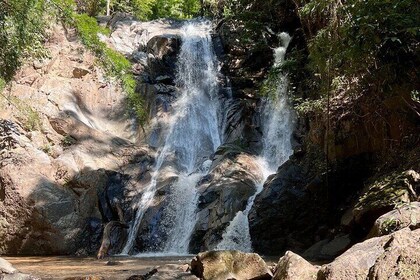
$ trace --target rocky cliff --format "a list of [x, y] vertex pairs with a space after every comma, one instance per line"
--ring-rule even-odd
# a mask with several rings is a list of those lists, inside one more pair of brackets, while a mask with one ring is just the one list
[[[101, 40], [130, 59], [137, 84], [136, 92], [144, 99], [150, 124], [140, 129], [126, 110], [127, 101], [118, 84], [107, 78], [95, 62], [95, 57], [82, 46], [72, 32], [56, 26], [47, 45], [51, 58], [40, 61], [28, 61], [5, 90], [1, 99], [0, 124], [0, 253], [19, 254], [90, 254], [98, 250], [104, 226], [111, 221], [132, 222], [135, 215], [134, 206], [151, 180], [156, 150], [165, 140], [164, 133], [168, 128], [168, 113], [179, 95], [175, 65], [179, 54], [181, 22], [166, 20], [142, 23], [127, 17], [116, 16], [110, 23], [111, 35]], [[338, 91], [329, 101], [328, 107], [300, 114], [293, 135], [294, 155], [267, 179], [249, 214], [250, 228], [253, 247], [259, 253], [278, 255], [292, 249], [312, 260], [329, 260], [348, 249], [353, 243], [363, 240], [372, 229], [376, 219], [396, 207], [417, 201], [419, 192], [418, 118], [400, 97], [378, 96], [372, 86], [368, 94], [345, 96]], [[258, 24], [248, 19], [230, 19], [218, 22], [213, 33], [213, 43], [220, 62], [219, 95], [224, 110], [219, 117], [224, 120], [223, 143], [210, 158], [209, 173], [198, 181], [198, 222], [195, 226], [190, 245], [191, 253], [215, 248], [238, 211], [243, 211], [263, 176], [255, 161], [262, 148], [262, 118], [260, 114], [265, 83], [270, 77], [274, 59], [273, 49], [280, 44], [278, 32], [287, 31], [292, 37], [286, 57], [303, 56], [297, 62], [304, 70], [308, 61], [308, 46], [313, 30], [303, 26], [293, 1], [280, 1], [273, 8], [260, 0], [247, 7], [251, 15], [258, 15]], [[168, 198], [176, 179], [169, 160], [164, 166], [169, 171], [159, 178], [153, 202], [144, 215], [131, 253], [159, 248], [168, 237], [161, 218], [165, 209], [173, 206]], [[307, 97], [313, 76], [303, 71], [290, 73], [290, 99]], [[112, 233], [112, 252], [119, 252], [125, 243], [126, 230]]]
[[[95, 63], [96, 58], [81, 45], [72, 33], [58, 26], [51, 30], [50, 39], [46, 46], [50, 53], [50, 58], [40, 61], [27, 61], [2, 94], [0, 115], [1, 153], [0, 180], [0, 252], [11, 254], [57, 254], [94, 253], [99, 247], [103, 222], [118, 219], [116, 204], [125, 202], [115, 200], [130, 196], [130, 188], [134, 190], [138, 180], [130, 181], [137, 176], [141, 177], [153, 160], [149, 155], [149, 149], [133, 144], [137, 133], [134, 122], [126, 116], [126, 98], [117, 84], [107, 79]], [[126, 174], [132, 175], [127, 180]]]

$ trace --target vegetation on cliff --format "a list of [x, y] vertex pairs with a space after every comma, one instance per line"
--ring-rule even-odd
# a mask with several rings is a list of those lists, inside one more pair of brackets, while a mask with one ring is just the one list
[[109, 34], [109, 30], [99, 26], [96, 19], [85, 13], [77, 13], [89, 8], [82, 8], [88, 2], [68, 0], [53, 0], [49, 1], [39, 0], [19, 0], [17, 1], [1, 1], [0, 24], [0, 88], [4, 87], [6, 82], [12, 78], [16, 71], [26, 60], [47, 58], [49, 55], [42, 45], [48, 40], [48, 32], [51, 22], [62, 22], [68, 30], [75, 29], [84, 45], [96, 55], [100, 64], [109, 77], [113, 77], [119, 80], [124, 91], [126, 92], [131, 110], [135, 113], [140, 124], [144, 124], [146, 120], [142, 98], [135, 91], [135, 81], [131, 71], [131, 64], [123, 55], [109, 48], [99, 39], [98, 34]]

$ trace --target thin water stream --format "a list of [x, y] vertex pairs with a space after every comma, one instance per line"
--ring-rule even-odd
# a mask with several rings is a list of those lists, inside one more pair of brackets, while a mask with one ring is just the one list
[[[249, 231], [249, 224], [248, 215], [254, 203], [256, 197], [263, 189], [263, 185], [269, 175], [274, 174], [277, 168], [287, 160], [293, 152], [291, 141], [292, 136], [294, 115], [292, 110], [289, 105], [287, 97], [288, 83], [288, 79], [286, 75], [279, 75], [277, 83], [277, 89], [274, 95], [266, 98], [261, 114], [263, 122], [263, 148], [260, 156], [257, 161], [261, 169], [263, 180], [256, 185], [256, 191], [248, 200], [245, 211], [239, 211], [226, 229], [222, 237], [222, 241], [217, 245], [216, 249], [221, 250], [240, 250], [246, 252], [252, 252], [252, 246], [251, 237]], [[279, 36], [282, 45], [274, 50], [275, 62], [275, 67], [280, 66], [284, 61], [287, 48], [290, 42], [291, 38], [287, 33], [281, 33]]]

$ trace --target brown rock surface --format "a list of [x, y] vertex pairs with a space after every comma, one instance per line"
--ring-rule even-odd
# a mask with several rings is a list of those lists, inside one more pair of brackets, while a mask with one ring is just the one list
[[316, 279], [319, 268], [311, 264], [304, 259], [300, 256], [290, 251], [287, 251], [284, 256], [280, 259], [273, 277], [273, 280], [309, 280]]
[[245, 253], [238, 251], [207, 251], [209, 252], [199, 253], [191, 262], [191, 272], [196, 276], [204, 280], [219, 280], [234, 279], [238, 280], [257, 279], [263, 280], [272, 278], [272, 274], [265, 262], [259, 255], [252, 253]]
[[352, 247], [343, 254], [337, 258], [331, 263], [323, 266], [318, 274], [318, 279], [322, 280], [369, 279], [419, 279], [420, 275], [420, 229], [412, 231], [407, 228], [388, 235], [369, 239]]
[[382, 236], [396, 231], [406, 227], [410, 227], [412, 229], [416, 229], [420, 227], [420, 202], [411, 202], [387, 213], [379, 217], [375, 222], [369, 234], [369, 237], [373, 237]]
[[[29, 62], [20, 69], [6, 90], [8, 98], [0, 103], [0, 254], [65, 254], [74, 253], [81, 247], [85, 248], [89, 242], [96, 243], [100, 240], [81, 241], [82, 236], [93, 236], [100, 232], [102, 214], [98, 206], [98, 193], [107, 186], [111, 173], [105, 170], [115, 170], [133, 175], [144, 172], [147, 167], [143, 168], [136, 163], [143, 160], [139, 155], [145, 155], [134, 143], [137, 133], [132, 121], [125, 116], [125, 95], [117, 84], [112, 83], [105, 79], [102, 70], [96, 67], [94, 56], [79, 43], [67, 40], [61, 27], [55, 26], [52, 31], [51, 38], [46, 45], [52, 58], [35, 67], [33, 62]], [[74, 69], [84, 69], [83, 76], [78, 79], [73, 79]], [[89, 229], [88, 221], [94, 219], [99, 220], [95, 229]], [[141, 190], [141, 186], [134, 184], [133, 189]]]

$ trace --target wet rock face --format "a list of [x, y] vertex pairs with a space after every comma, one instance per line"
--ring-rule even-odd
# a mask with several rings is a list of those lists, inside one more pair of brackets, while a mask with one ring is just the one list
[[257, 184], [262, 180], [262, 174], [255, 157], [242, 152], [233, 146], [225, 146], [218, 149], [214, 158], [211, 172], [199, 182], [199, 191], [200, 193], [197, 218], [198, 222], [193, 233], [190, 244], [190, 251], [195, 252], [215, 248], [220, 241], [224, 231], [237, 212], [245, 210], [249, 197], [255, 193]]
[[261, 130], [260, 118], [258, 118], [256, 100], [246, 100], [233, 98], [231, 99], [226, 99], [224, 104], [225, 110], [223, 118], [225, 125], [223, 133], [224, 133], [224, 142], [228, 144], [230, 143], [235, 144], [241, 143], [239, 144], [256, 154], [260, 153], [262, 147], [261, 138], [262, 135]]
[[265, 262], [259, 255], [252, 253], [245, 253], [237, 251], [207, 251], [209, 252], [199, 253], [191, 262], [191, 273], [203, 280], [210, 280], [233, 279], [241, 280], [250, 279], [257, 279], [266, 280], [272, 279], [272, 274]]
[[268, 178], [264, 185], [263, 191], [256, 197], [254, 205], [249, 215], [250, 229], [253, 247], [257, 252], [272, 255], [278, 254], [286, 249], [291, 249], [299, 251], [310, 246], [314, 241], [315, 233], [320, 224], [324, 223], [325, 215], [325, 202], [322, 195], [318, 191], [320, 182], [316, 180], [311, 181], [304, 166], [300, 165], [295, 161], [289, 160], [278, 169], [277, 174]]

